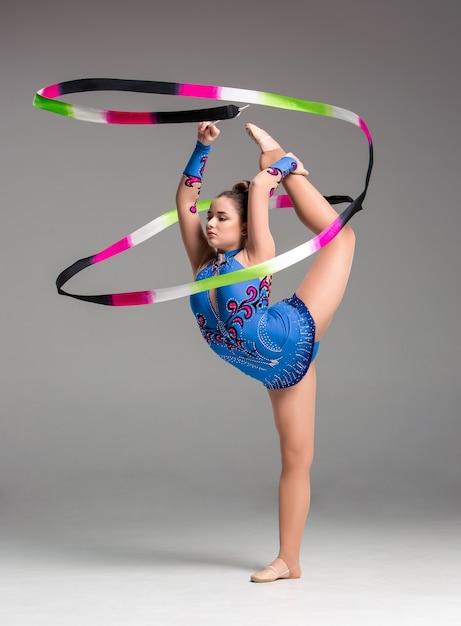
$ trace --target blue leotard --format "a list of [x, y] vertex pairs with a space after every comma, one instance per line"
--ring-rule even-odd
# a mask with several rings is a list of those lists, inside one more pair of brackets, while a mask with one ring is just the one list
[[[214, 352], [246, 374], [260, 381], [267, 389], [278, 389], [295, 385], [304, 377], [317, 351], [318, 345], [315, 341], [315, 324], [307, 306], [295, 295], [269, 307], [270, 279], [265, 277], [216, 289], [216, 310], [212, 303], [209, 292], [202, 292], [191, 296], [190, 303], [203, 336]], [[243, 267], [234, 257], [240, 250], [225, 252], [220, 262], [219, 255], [197, 274], [196, 280], [201, 280], [219, 274], [232, 272]]]

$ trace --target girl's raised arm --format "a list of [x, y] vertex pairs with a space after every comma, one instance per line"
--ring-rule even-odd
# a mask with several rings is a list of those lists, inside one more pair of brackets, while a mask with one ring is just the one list
[[196, 205], [200, 191], [203, 174], [213, 141], [217, 138], [220, 132], [216, 126], [209, 122], [201, 122], [198, 127], [198, 133], [196, 146], [186, 166], [180, 181], [176, 195], [176, 204], [182, 240], [191, 265], [194, 276], [203, 264], [212, 254], [202, 227]]
[[270, 231], [268, 211], [270, 199], [275, 192], [280, 182], [291, 172], [304, 175], [308, 174], [301, 162], [292, 154], [288, 153], [274, 164], [258, 173], [251, 183], [249, 190], [247, 228], [247, 242], [246, 249], [249, 265], [265, 261], [273, 257], [275, 253], [274, 241]]

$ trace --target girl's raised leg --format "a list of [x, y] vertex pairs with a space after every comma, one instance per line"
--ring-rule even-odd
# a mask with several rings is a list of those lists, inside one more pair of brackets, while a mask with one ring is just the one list
[[[343, 297], [349, 276], [353, 258], [355, 242], [355, 236], [350, 226], [346, 225], [328, 245], [320, 250], [315, 260], [296, 291], [297, 296], [306, 303], [316, 323], [316, 339], [320, 340], [330, 323]], [[338, 214], [317, 189], [303, 176], [289, 174], [282, 183], [291, 199], [297, 215], [301, 222], [316, 234], [322, 231], [336, 219]], [[261, 148], [260, 166], [263, 170], [286, 153], [277, 142], [266, 132], [248, 123], [247, 130]]]

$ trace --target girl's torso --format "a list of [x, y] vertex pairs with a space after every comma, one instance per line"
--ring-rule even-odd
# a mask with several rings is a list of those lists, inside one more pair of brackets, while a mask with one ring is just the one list
[[[190, 299], [191, 306], [204, 339], [219, 356], [250, 376], [259, 380], [268, 388], [286, 387], [297, 383], [305, 374], [312, 358], [315, 330], [314, 322], [306, 306], [296, 297], [269, 306], [271, 277], [264, 277], [195, 294]], [[221, 274], [226, 274], [243, 268], [241, 262], [243, 251], [234, 250], [218, 256], [198, 272], [196, 280], [200, 280]]]

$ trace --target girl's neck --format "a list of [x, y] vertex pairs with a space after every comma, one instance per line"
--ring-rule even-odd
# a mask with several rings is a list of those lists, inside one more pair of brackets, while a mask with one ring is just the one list
[[234, 248], [236, 249], [228, 250], [224, 250], [216, 249], [216, 254], [219, 256], [223, 256], [227, 258], [229, 256], [235, 255], [237, 253], [242, 249], [240, 248]]

